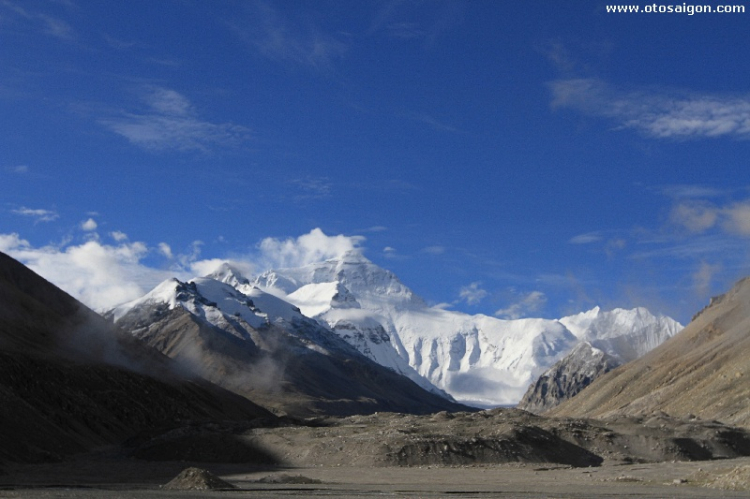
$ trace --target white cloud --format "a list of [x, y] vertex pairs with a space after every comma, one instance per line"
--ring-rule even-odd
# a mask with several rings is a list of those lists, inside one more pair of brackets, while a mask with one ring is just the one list
[[521, 296], [520, 300], [503, 309], [497, 310], [494, 315], [502, 318], [513, 319], [519, 319], [528, 316], [529, 313], [537, 312], [543, 308], [547, 301], [546, 295], [539, 291], [533, 291]]
[[120, 242], [126, 241], [128, 238], [127, 234], [124, 233], [120, 231], [114, 231], [110, 233], [110, 235], [115, 241]]
[[89, 218], [89, 219], [81, 223], [81, 229], [88, 232], [96, 230], [98, 226], [97, 222], [91, 218]]
[[682, 202], [673, 207], [670, 216], [670, 220], [673, 224], [686, 229], [692, 233], [702, 233], [717, 227], [726, 234], [750, 237], [750, 200], [738, 202], [723, 206], [719, 206], [703, 201], [697, 200]]
[[[16, 233], [0, 235], [0, 250], [25, 264], [39, 274], [95, 310], [102, 311], [141, 296], [166, 279], [173, 277], [184, 280], [209, 274], [224, 262], [230, 263], [247, 276], [252, 276], [259, 269], [299, 266], [341, 256], [349, 251], [361, 251], [362, 236], [328, 236], [319, 229], [298, 237], [285, 239], [266, 238], [259, 243], [257, 252], [246, 258], [227, 259], [221, 258], [200, 258], [203, 242], [194, 240], [187, 254], [175, 254], [170, 246], [163, 242], [151, 247], [142, 242], [131, 242], [123, 232], [111, 232], [115, 244], [107, 244], [87, 234], [88, 240], [78, 243], [69, 240], [45, 246], [35, 247]], [[155, 257], [164, 258], [171, 267], [166, 269], [163, 261], [155, 266], [148, 260]]]
[[588, 244], [596, 242], [601, 241], [603, 238], [601, 234], [597, 232], [591, 232], [589, 233], [582, 234], [572, 237], [568, 242], [571, 244]]
[[260, 252], [259, 259], [266, 268], [283, 268], [303, 266], [308, 264], [342, 256], [349, 251], [362, 251], [361, 245], [366, 238], [359, 236], [346, 236], [342, 235], [328, 236], [319, 228], [315, 228], [310, 233], [294, 238], [282, 239], [272, 238], [265, 238], [258, 245]]
[[174, 257], [171, 248], [167, 243], [162, 242], [158, 244], [158, 246], [159, 252], [167, 258], [169, 259], [173, 259]]
[[556, 108], [570, 108], [591, 116], [608, 118], [616, 122], [620, 128], [631, 128], [656, 138], [686, 138], [727, 136], [750, 139], [750, 95], [733, 95], [701, 94], [683, 91], [656, 90], [652, 89], [628, 91], [616, 88], [599, 79], [565, 79], [555, 81], [550, 84], [553, 96], [552, 105]]
[[141, 98], [149, 108], [144, 114], [124, 112], [118, 116], [102, 119], [100, 123], [116, 133], [124, 137], [137, 146], [152, 150], [170, 150], [190, 151], [192, 150], [207, 151], [216, 146], [236, 145], [246, 140], [250, 133], [249, 129], [232, 123], [216, 124], [200, 119], [188, 99], [174, 90], [157, 87], [148, 87]]
[[34, 247], [27, 241], [20, 238], [18, 234], [0, 234], [0, 250], [19, 260], [33, 270], [86, 304], [96, 310], [105, 310], [119, 304], [139, 297], [164, 279], [171, 277], [175, 273], [150, 268], [140, 262], [150, 252], [143, 242], [124, 243], [114, 246], [102, 244], [96, 240], [91, 240], [78, 245], [73, 244], [51, 245], [40, 247]]
[[675, 224], [686, 229], [690, 232], [697, 233], [703, 232], [708, 229], [716, 225], [719, 215], [719, 211], [717, 207], [709, 203], [698, 201], [682, 202], [673, 207], [670, 214], [670, 221]]
[[55, 211], [43, 209], [31, 209], [26, 207], [22, 207], [17, 209], [12, 210], [12, 213], [23, 216], [26, 216], [36, 218], [36, 222], [48, 222], [53, 221], [59, 218], [59, 214]]
[[191, 271], [197, 276], [205, 276], [212, 273], [216, 270], [223, 264], [229, 262], [224, 259], [207, 259], [194, 262], [190, 265]]
[[473, 282], [466, 286], [461, 287], [459, 293], [460, 301], [465, 301], [469, 305], [474, 305], [478, 304], [488, 295], [487, 291], [481, 288], [481, 282]]

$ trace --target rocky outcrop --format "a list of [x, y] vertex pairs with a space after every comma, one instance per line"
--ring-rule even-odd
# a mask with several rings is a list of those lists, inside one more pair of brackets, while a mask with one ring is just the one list
[[569, 354], [540, 376], [535, 383], [531, 385], [517, 407], [533, 413], [540, 414], [558, 405], [564, 401], [576, 395], [589, 385], [597, 378], [620, 365], [620, 361], [604, 352], [591, 346], [588, 342], [582, 342], [573, 349]]

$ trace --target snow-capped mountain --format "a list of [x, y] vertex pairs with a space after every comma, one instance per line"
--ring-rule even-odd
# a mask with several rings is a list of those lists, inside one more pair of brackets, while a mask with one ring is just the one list
[[604, 311], [597, 306], [589, 311], [560, 319], [561, 323], [565, 325], [577, 338], [589, 342], [594, 347], [601, 350], [623, 362], [628, 362], [640, 357], [680, 331], [683, 326], [667, 316], [655, 316], [646, 309], [641, 307], [629, 310], [619, 309]]
[[[445, 393], [430, 393], [364, 355], [324, 325], [302, 314], [297, 307], [250, 284], [248, 280], [224, 267], [223, 282], [209, 277], [196, 278], [186, 282], [170, 278], [142, 297], [113, 309], [105, 316], [139, 339], [177, 361], [186, 368], [224, 387], [278, 412], [300, 416], [314, 414], [347, 414], [386, 411], [418, 413], [466, 409], [451, 401]], [[439, 392], [423, 380], [435, 392]]]
[[255, 287], [251, 287], [242, 292], [229, 285], [207, 277], [199, 277], [184, 283], [174, 278], [166, 280], [142, 297], [117, 307], [110, 312], [112, 319], [119, 323], [122, 318], [128, 314], [133, 318], [139, 313], [156, 309], [163, 313], [167, 310], [180, 308], [241, 340], [258, 343], [258, 336], [251, 333], [262, 327], [277, 326], [286, 332], [298, 337], [307, 348], [319, 351], [323, 348], [350, 351], [340, 342], [335, 341], [330, 335], [322, 334], [318, 323], [302, 314], [297, 307]]
[[566, 355], [581, 341], [587, 341], [617, 358], [630, 359], [652, 348], [681, 329], [681, 325], [666, 317], [654, 316], [645, 309], [602, 311], [597, 308], [585, 313], [558, 320], [535, 319], [503, 320], [483, 315], [471, 315], [431, 307], [400, 282], [394, 274], [375, 265], [358, 252], [352, 251], [338, 258], [297, 268], [270, 270], [249, 280], [227, 264], [210, 276], [233, 286], [244, 293], [257, 287], [297, 306], [303, 315], [316, 319], [371, 359], [424, 385], [425, 380], [464, 403], [481, 407], [516, 404], [538, 376]]

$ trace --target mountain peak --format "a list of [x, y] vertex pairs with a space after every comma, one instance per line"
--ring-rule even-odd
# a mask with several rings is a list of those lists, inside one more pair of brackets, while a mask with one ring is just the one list
[[236, 287], [236, 286], [244, 284], [249, 284], [249, 281], [236, 266], [228, 262], [223, 262], [219, 267], [205, 277], [219, 281]]
[[363, 264], [373, 263], [368, 259], [366, 258], [361, 251], [356, 249], [354, 250], [349, 250], [344, 253], [338, 257], [329, 260], [327, 261], [333, 262], [335, 261], [344, 264]]

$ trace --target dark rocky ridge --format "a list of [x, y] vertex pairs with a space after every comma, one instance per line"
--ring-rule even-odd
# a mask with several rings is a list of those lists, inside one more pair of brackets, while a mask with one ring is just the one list
[[188, 421], [231, 420], [261, 423], [275, 420], [271, 414], [249, 401], [201, 379], [187, 379], [172, 361], [115, 328], [89, 309], [12, 258], [0, 252], [0, 443], [0, 461], [36, 462], [60, 459], [67, 455], [106, 445], [117, 444], [141, 431], [178, 425]]
[[588, 342], [582, 342], [573, 349], [568, 355], [542, 374], [529, 388], [517, 407], [536, 414], [541, 414], [578, 394], [600, 376], [610, 371], [621, 364], [619, 360], [601, 350], [593, 348]]

